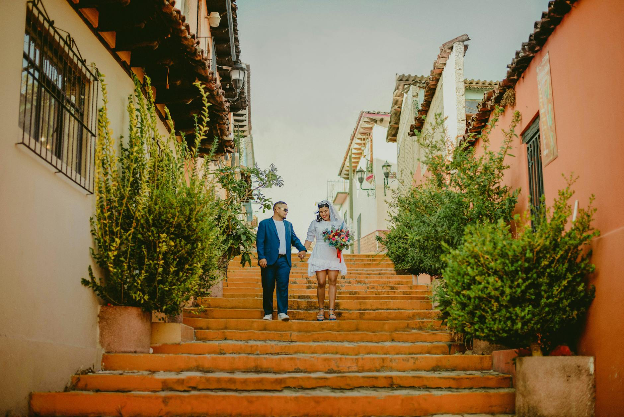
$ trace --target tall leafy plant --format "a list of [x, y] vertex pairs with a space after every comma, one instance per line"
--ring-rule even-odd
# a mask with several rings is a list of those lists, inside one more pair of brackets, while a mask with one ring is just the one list
[[[221, 247], [218, 225], [215, 221], [218, 211], [214, 190], [209, 181], [197, 152], [188, 148], [185, 140], [177, 141], [173, 129], [169, 135], [163, 135], [159, 129], [149, 78], [144, 86], [135, 78], [135, 93], [129, 97], [128, 111], [129, 125], [127, 141], [119, 139], [119, 155], [115, 153], [113, 134], [108, 116], [108, 101], [106, 85], [102, 76], [103, 107], [99, 110], [96, 155], [96, 214], [91, 220], [91, 229], [95, 245], [91, 250], [92, 256], [102, 272], [98, 279], [90, 266], [88, 279], [82, 279], [83, 285], [92, 288], [105, 302], [113, 305], [136, 306], [146, 311], [159, 311], [169, 315], [179, 314], [183, 304], [197, 292], [201, 277], [209, 275], [216, 266]], [[206, 130], [208, 102], [203, 94], [204, 110], [201, 115], [196, 140], [201, 140]]]
[[517, 198], [517, 191], [513, 191], [501, 181], [508, 166], [505, 160], [511, 148], [513, 139], [517, 137], [514, 130], [520, 119], [519, 113], [515, 113], [500, 148], [496, 151], [491, 149], [489, 134], [503, 110], [499, 108], [494, 112], [492, 120], [479, 138], [483, 145], [483, 154], [477, 155], [474, 148], [466, 140], [451, 148], [444, 127], [444, 120], [437, 115], [435, 122], [416, 139], [424, 154], [420, 162], [426, 166], [426, 173], [421, 182], [404, 193], [395, 195], [389, 233], [381, 239], [397, 269], [408, 271], [413, 274], [428, 274], [435, 277], [441, 276], [446, 266], [443, 256], [451, 249], [456, 248], [463, 242], [464, 230], [468, 225], [495, 222], [499, 219], [510, 221]]
[[588, 209], [580, 209], [575, 220], [571, 222], [572, 208], [569, 202], [573, 194], [569, 186], [560, 191], [551, 209], [543, 209], [533, 220], [533, 225], [516, 217], [517, 232], [515, 237], [511, 225], [500, 219], [497, 223], [468, 226], [463, 244], [445, 256], [445, 303], [449, 328], [466, 335], [516, 348], [535, 344], [546, 350], [560, 344], [571, 344], [582, 319], [594, 296], [594, 289], [586, 284], [586, 277], [595, 270], [590, 261], [591, 252], [588, 247], [592, 239], [600, 234], [591, 225], [595, 211], [590, 202]]
[[219, 208], [217, 218], [217, 222], [224, 240], [223, 243], [224, 249], [220, 258], [220, 264], [222, 271], [226, 272], [229, 262], [237, 256], [241, 255], [241, 265], [251, 264], [251, 258], [255, 243], [256, 236], [244, 217], [243, 203], [251, 203], [257, 205], [264, 211], [271, 209], [272, 205], [271, 199], [262, 192], [263, 189], [275, 186], [279, 187], [283, 186], [283, 180], [277, 173], [277, 169], [272, 163], [268, 169], [262, 169], [257, 166], [253, 167], [235, 166], [224, 166], [215, 170], [214, 174], [217, 182], [225, 192], [225, 197], [218, 201]]

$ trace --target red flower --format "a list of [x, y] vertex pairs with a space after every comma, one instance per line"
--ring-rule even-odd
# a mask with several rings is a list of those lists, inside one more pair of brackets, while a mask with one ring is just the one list
[[572, 356], [573, 354], [570, 349], [567, 345], [561, 345], [557, 347], [550, 353], [549, 357], [550, 356]]

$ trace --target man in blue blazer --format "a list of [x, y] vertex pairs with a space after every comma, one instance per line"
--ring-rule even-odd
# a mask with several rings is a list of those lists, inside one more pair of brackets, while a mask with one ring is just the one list
[[278, 200], [273, 207], [274, 213], [272, 217], [261, 221], [258, 228], [256, 241], [258, 258], [258, 263], [261, 268], [263, 295], [264, 320], [272, 320], [273, 306], [273, 294], [277, 285], [277, 297], [278, 319], [284, 321], [290, 320], [287, 314], [288, 306], [288, 292], [289, 276], [291, 268], [291, 246], [298, 248], [300, 260], [305, 257], [306, 249], [297, 237], [290, 222], [285, 220], [288, 212], [287, 203]]

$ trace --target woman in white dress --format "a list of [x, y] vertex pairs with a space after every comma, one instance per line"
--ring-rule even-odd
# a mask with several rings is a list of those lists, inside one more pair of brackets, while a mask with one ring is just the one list
[[346, 275], [347, 270], [344, 259], [338, 257], [337, 249], [323, 240], [323, 231], [330, 229], [333, 226], [337, 228], [345, 228], [344, 221], [329, 201], [323, 199], [318, 205], [318, 214], [316, 219], [312, 221], [309, 227], [304, 245], [309, 251], [312, 243], [316, 238], [316, 243], [312, 253], [308, 260], [308, 276], [316, 276], [318, 285], [317, 290], [319, 309], [317, 316], [318, 321], [324, 321], [324, 307], [326, 282], [329, 281], [329, 320], [336, 320], [335, 309], [336, 289], [338, 274]]

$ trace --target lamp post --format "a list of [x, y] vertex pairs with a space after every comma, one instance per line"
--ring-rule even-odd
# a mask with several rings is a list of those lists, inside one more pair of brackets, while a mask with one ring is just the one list
[[359, 182], [361, 188], [364, 180], [365, 171], [361, 168], [359, 168], [356, 172], [358, 182]]
[[238, 92], [243, 86], [246, 72], [246, 67], [239, 62], [237, 62], [230, 70], [230, 75], [234, 89]]
[[359, 183], [360, 187], [361, 190], [366, 191], [367, 191], [367, 195], [370, 196], [369, 191], [375, 192], [375, 188], [363, 188], [363, 183], [365, 178], [366, 172], [366, 171], [361, 168], [359, 168], [356, 172], [357, 179]]
[[389, 177], [391, 168], [391, 164], [387, 161], [382, 165], [382, 170], [384, 177], [384, 196], [386, 196], [386, 188], [388, 187], [389, 181]]

